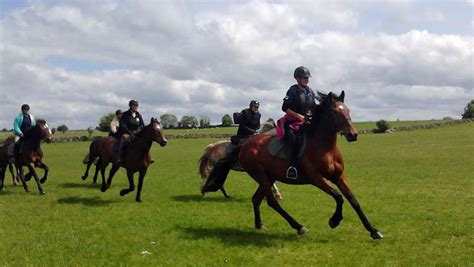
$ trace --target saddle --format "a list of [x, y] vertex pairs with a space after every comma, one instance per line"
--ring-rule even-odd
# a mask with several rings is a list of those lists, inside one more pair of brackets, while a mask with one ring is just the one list
[[[268, 146], [268, 149], [271, 155], [283, 159], [289, 159], [291, 151], [291, 149], [289, 145], [283, 142], [278, 141], [278, 138], [275, 136], [270, 139]], [[305, 148], [307, 144], [307, 137], [305, 134], [303, 137], [303, 141], [299, 149], [298, 158], [299, 158], [303, 155]]]

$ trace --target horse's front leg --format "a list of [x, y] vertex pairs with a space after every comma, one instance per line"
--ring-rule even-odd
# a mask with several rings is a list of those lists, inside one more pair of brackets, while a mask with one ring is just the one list
[[105, 192], [111, 186], [112, 180], [115, 174], [120, 167], [120, 165], [114, 164], [113, 164], [111, 169], [109, 173], [109, 176], [106, 183], [104, 184], [103, 182], [101, 189], [102, 192]]
[[30, 192], [30, 191], [26, 183], [24, 176], [23, 168], [21, 166], [15, 165], [19, 172], [20, 181], [21, 181], [24, 188], [25, 192]]
[[129, 188], [121, 190], [120, 192], [120, 196], [123, 196], [129, 193], [135, 189], [134, 181], [133, 180], [134, 172], [130, 170], [127, 170], [127, 176], [129, 183]]
[[359, 203], [356, 198], [351, 191], [348, 185], [347, 178], [346, 176], [342, 175], [335, 181], [338, 183], [336, 183], [339, 189], [342, 193], [348, 200], [358, 215], [365, 228], [369, 231], [372, 238], [375, 239], [382, 239], [384, 235], [371, 225], [361, 208]]
[[46, 181], [48, 177], [48, 175], [49, 169], [47, 165], [42, 162], [41, 162], [36, 166], [39, 168], [44, 170], [44, 174], [40, 181], [41, 184], [44, 184]]
[[329, 220], [329, 225], [332, 229], [333, 228], [337, 227], [343, 219], [342, 212], [343, 203], [343, 199], [342, 195], [338, 193], [335, 189], [331, 187], [329, 183], [325, 178], [321, 177], [317, 177], [317, 178], [312, 180], [312, 184], [319, 188], [326, 193], [333, 197], [336, 202], [336, 208], [334, 213], [330, 219]]
[[139, 172], [139, 179], [137, 193], [136, 200], [137, 202], [141, 202], [141, 192], [144, 180], [144, 178], [147, 172], [147, 167]]
[[45, 192], [42, 187], [40, 181], [40, 180], [34, 168], [34, 164], [33, 163], [29, 163], [31, 164], [28, 164], [28, 168], [30, 172], [33, 176], [36, 182], [38, 187], [39, 193], [41, 195], [45, 194]]

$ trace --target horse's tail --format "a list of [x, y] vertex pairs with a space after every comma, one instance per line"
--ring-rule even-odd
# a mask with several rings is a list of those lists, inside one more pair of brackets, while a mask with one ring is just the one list
[[213, 165], [211, 161], [206, 152], [207, 152], [207, 149], [199, 159], [198, 161], [199, 167], [199, 172], [201, 176], [202, 179], [207, 179], [212, 169]]

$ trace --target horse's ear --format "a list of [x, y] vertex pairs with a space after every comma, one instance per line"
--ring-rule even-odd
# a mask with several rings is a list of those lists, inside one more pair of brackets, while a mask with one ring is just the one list
[[332, 104], [333, 97], [334, 99], [334, 94], [331, 92], [330, 92], [327, 97], [327, 98], [330, 104], [331, 102]]
[[154, 122], [154, 118], [152, 117], [150, 121], [150, 124]]
[[340, 102], [344, 102], [345, 94], [344, 90], [343, 89], [341, 93], [338, 98], [338, 99]]

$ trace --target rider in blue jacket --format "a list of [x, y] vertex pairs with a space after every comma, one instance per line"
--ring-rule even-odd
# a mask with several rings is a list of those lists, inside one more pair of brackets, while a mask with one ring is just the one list
[[19, 152], [21, 155], [22, 149], [22, 144], [21, 140], [26, 132], [36, 125], [35, 115], [30, 114], [30, 108], [28, 104], [21, 105], [21, 112], [15, 119], [13, 123], [13, 133], [15, 137], [15, 142], [11, 144], [8, 148], [8, 155], [10, 158], [10, 163], [14, 162], [14, 147], [18, 144], [20, 144]]

